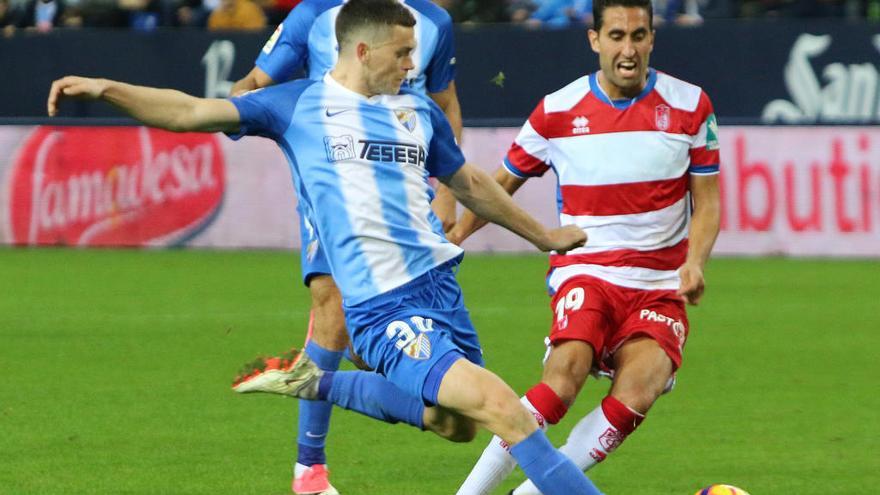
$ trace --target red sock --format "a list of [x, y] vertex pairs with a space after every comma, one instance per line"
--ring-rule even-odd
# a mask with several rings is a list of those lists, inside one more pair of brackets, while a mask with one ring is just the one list
[[552, 425], [558, 423], [564, 416], [567, 412], [568, 408], [554, 391], [547, 385], [543, 383], [538, 383], [525, 394], [527, 398], [532, 405], [544, 418], [546, 422]]
[[644, 415], [634, 411], [615, 398], [609, 395], [602, 400], [601, 405], [602, 410], [609, 422], [619, 431], [625, 435], [632, 433], [641, 423], [645, 417]]

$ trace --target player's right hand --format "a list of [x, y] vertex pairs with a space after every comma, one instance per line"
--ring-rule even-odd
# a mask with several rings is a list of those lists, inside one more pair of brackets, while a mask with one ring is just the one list
[[695, 263], [687, 262], [679, 268], [679, 274], [681, 282], [677, 295], [680, 296], [685, 303], [693, 305], [697, 305], [701, 298], [705, 289], [705, 282], [702, 267]]
[[541, 250], [548, 251], [554, 251], [560, 254], [563, 254], [568, 251], [585, 245], [587, 241], [587, 233], [582, 229], [574, 225], [568, 225], [548, 231], [547, 237], [547, 246]]
[[97, 99], [101, 97], [107, 86], [107, 81], [103, 79], [97, 79], [74, 76], [67, 76], [53, 82], [49, 94], [47, 102], [47, 112], [49, 116], [56, 116], [59, 102], [63, 98], [70, 97], [90, 99]]

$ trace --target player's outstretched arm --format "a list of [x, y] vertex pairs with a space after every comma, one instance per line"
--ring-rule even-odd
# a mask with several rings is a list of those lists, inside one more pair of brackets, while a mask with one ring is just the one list
[[678, 293], [687, 303], [697, 305], [705, 289], [703, 269], [709, 257], [720, 229], [720, 197], [718, 175], [692, 175], [690, 186], [693, 199], [694, 210], [690, 226], [688, 255], [685, 263], [679, 270], [681, 284]]
[[561, 253], [584, 245], [587, 239], [586, 233], [578, 227], [571, 225], [555, 229], [548, 230], [536, 220], [515, 204], [509, 194], [494, 180], [486, 173], [473, 165], [465, 164], [455, 174], [441, 179], [451, 190], [459, 202], [479, 216], [508, 229], [527, 240], [543, 251], [556, 251]]
[[234, 83], [230, 91], [230, 96], [238, 96], [249, 91], [274, 85], [275, 81], [259, 67], [255, 66], [246, 76]]
[[[453, 229], [447, 233], [447, 237], [452, 243], [460, 244], [472, 234], [487, 224], [488, 221], [476, 215], [473, 211], [466, 209], [462, 215], [457, 221]], [[494, 174], [495, 181], [511, 196], [527, 181], [511, 174], [503, 167], [499, 167]]]
[[52, 82], [47, 102], [47, 111], [49, 116], [56, 116], [60, 102], [66, 98], [97, 99], [106, 101], [144, 124], [177, 132], [197, 131], [202, 132], [236, 132], [240, 125], [240, 117], [238, 111], [232, 103], [226, 100], [197, 98], [175, 90], [137, 86], [111, 80], [68, 76]]

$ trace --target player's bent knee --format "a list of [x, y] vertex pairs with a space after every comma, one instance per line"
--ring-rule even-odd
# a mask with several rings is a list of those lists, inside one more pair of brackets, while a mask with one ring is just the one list
[[359, 356], [355, 351], [350, 342], [348, 345], [349, 359], [357, 368], [363, 371], [367, 371], [371, 372], [375, 370]]
[[534, 421], [534, 417], [523, 407], [518, 398], [514, 395], [509, 397], [505, 394], [496, 393], [498, 394], [488, 394], [483, 404], [482, 411], [483, 417], [491, 418], [491, 423], [497, 424], [503, 428], [523, 432], [531, 429], [530, 426]]
[[445, 432], [442, 436], [448, 440], [458, 443], [465, 443], [473, 441], [476, 436], [478, 429], [475, 422], [466, 418], [461, 418], [461, 420], [454, 422]]
[[646, 413], [663, 393], [670, 377], [659, 379], [662, 377], [653, 377], [648, 380], [628, 380], [616, 381], [612, 388], [611, 395], [627, 406], [641, 413]]
[[660, 394], [645, 390], [613, 390], [611, 394], [613, 397], [631, 409], [644, 414], [653, 406]]
[[569, 404], [574, 402], [588, 375], [592, 361], [592, 348], [588, 343], [577, 341], [569, 341], [561, 344], [552, 350], [545, 366], [542, 381], [552, 388], [564, 403]]
[[457, 411], [462, 415], [472, 419], [479, 425], [510, 441], [517, 441], [533, 431], [537, 424], [534, 418], [520, 402], [516, 393], [496, 375], [463, 359], [459, 359], [448, 370], [441, 384], [438, 394], [438, 402]]
[[477, 425], [475, 421], [462, 415], [441, 407], [434, 407], [425, 409], [425, 428], [443, 438], [454, 442], [461, 443], [469, 442], [473, 440], [477, 433]]

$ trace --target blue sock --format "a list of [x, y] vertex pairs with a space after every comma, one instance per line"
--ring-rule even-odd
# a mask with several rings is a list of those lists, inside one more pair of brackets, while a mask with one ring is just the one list
[[[330, 417], [333, 406], [330, 402], [299, 400], [298, 427], [298, 449], [297, 462], [304, 465], [309, 466], [316, 464], [326, 464], [326, 456], [324, 451], [326, 436], [328, 432]], [[332, 372], [338, 369], [343, 353], [342, 351], [332, 351], [321, 347], [313, 341], [309, 339], [305, 350], [306, 354], [323, 370]]]
[[345, 409], [349, 409], [388, 423], [403, 422], [423, 430], [423, 420], [424, 404], [421, 399], [413, 397], [400, 389], [381, 375], [372, 372], [356, 371], [344, 371], [324, 374], [319, 385], [319, 397]]
[[521, 468], [544, 495], [602, 495], [599, 491], [587, 477], [567, 458], [552, 446], [543, 431], [539, 429], [509, 450]]

